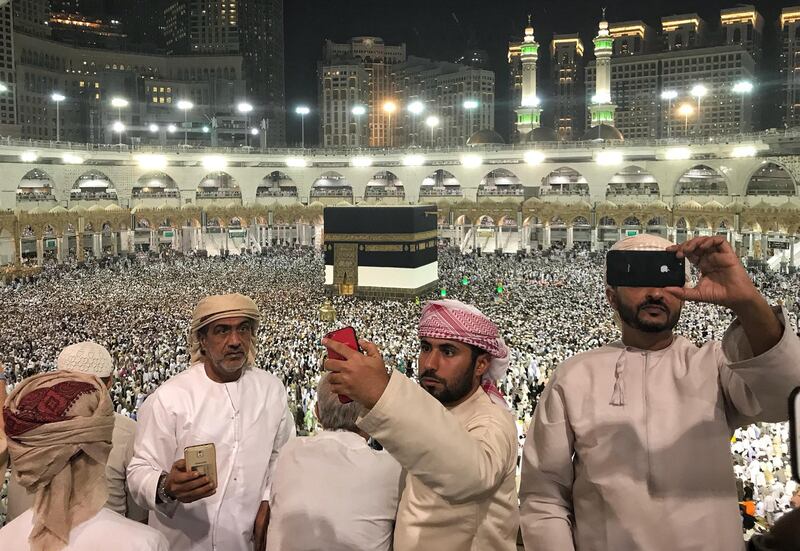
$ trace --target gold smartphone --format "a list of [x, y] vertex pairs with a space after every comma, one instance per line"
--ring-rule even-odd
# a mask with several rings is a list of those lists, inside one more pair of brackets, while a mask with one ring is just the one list
[[216, 488], [217, 482], [216, 453], [214, 444], [210, 443], [186, 447], [184, 451], [186, 467], [187, 472], [196, 471], [208, 477], [211, 482]]

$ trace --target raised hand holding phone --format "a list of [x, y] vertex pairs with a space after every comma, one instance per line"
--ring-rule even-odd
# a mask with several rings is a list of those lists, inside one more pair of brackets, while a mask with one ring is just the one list
[[[329, 333], [325, 337], [325, 339], [331, 340], [345, 345], [355, 351], [361, 352], [355, 330], [352, 326], [348, 326]], [[346, 358], [331, 347], [326, 346], [329, 358], [336, 360], [346, 360]], [[338, 395], [339, 400], [342, 404], [346, 404], [352, 402], [351, 398], [342, 394]]]
[[364, 353], [358, 352], [339, 342], [323, 338], [322, 344], [345, 358], [344, 360], [337, 360], [330, 357], [323, 364], [325, 369], [331, 373], [328, 379], [334, 392], [338, 394], [345, 394], [367, 408], [372, 408], [382, 395], [388, 384], [390, 377], [379, 349], [372, 343], [363, 339], [358, 341], [359, 347], [363, 349]]

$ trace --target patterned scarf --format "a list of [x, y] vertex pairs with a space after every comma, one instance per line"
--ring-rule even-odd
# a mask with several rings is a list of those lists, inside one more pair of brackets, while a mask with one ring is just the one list
[[476, 308], [452, 299], [428, 301], [422, 311], [418, 332], [420, 338], [426, 337], [458, 341], [474, 346], [488, 353], [492, 358], [490, 366], [482, 377], [481, 386], [494, 403], [508, 407], [503, 395], [497, 387], [497, 383], [504, 378], [509, 364], [509, 350], [499, 333], [497, 326], [487, 317]]
[[95, 376], [75, 372], [57, 371], [35, 375], [22, 381], [8, 398], [3, 412], [13, 470], [20, 485], [35, 495], [33, 510], [33, 527], [29, 537], [31, 551], [61, 551], [68, 543], [71, 529], [95, 516], [107, 501], [105, 467], [110, 450], [114, 423], [113, 408], [107, 390]]

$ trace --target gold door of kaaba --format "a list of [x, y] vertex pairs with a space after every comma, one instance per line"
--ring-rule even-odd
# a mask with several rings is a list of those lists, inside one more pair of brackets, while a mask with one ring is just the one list
[[358, 243], [334, 243], [334, 264], [333, 285], [337, 288], [340, 295], [352, 295], [358, 283]]

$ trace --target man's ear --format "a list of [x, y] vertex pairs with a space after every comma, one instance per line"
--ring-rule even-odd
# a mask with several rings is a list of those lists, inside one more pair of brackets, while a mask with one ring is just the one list
[[476, 358], [475, 365], [475, 375], [477, 375], [479, 379], [484, 375], [490, 366], [491, 360], [491, 356], [487, 353], [482, 353]]

